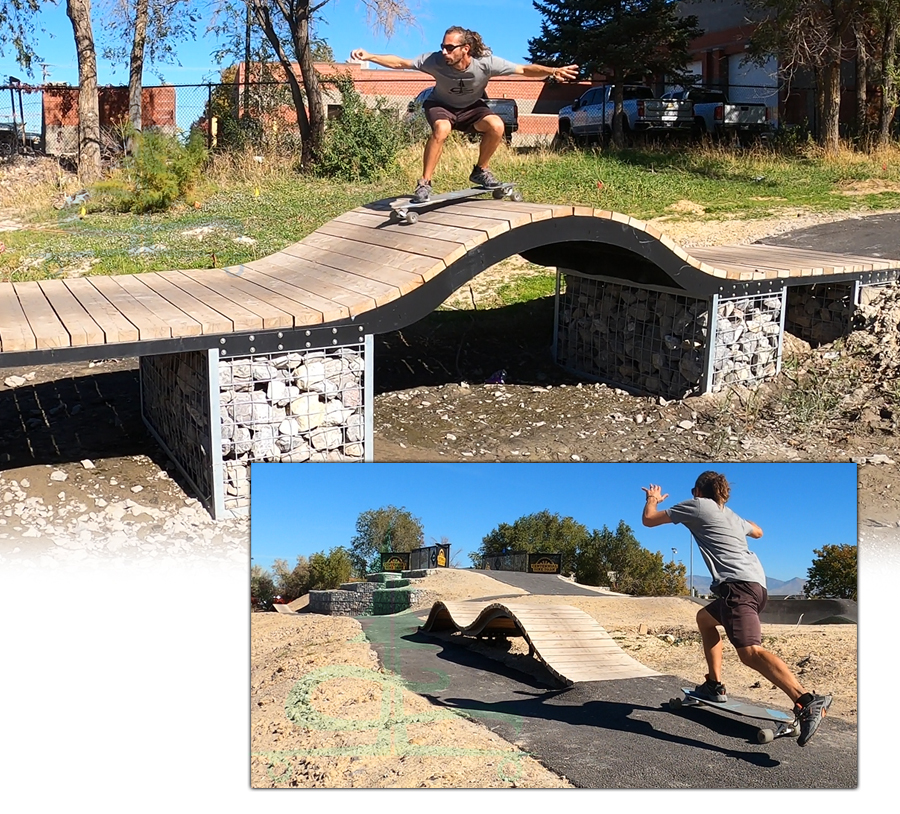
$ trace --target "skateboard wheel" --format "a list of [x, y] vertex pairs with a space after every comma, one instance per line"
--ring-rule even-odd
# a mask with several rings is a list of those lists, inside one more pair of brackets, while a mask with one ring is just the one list
[[498, 187], [492, 191], [492, 195], [494, 199], [499, 200], [506, 196], [506, 191], [502, 187]]
[[682, 699], [678, 698], [671, 698], [669, 701], [669, 707], [672, 709], [680, 709], [682, 706]]
[[419, 217], [417, 213], [413, 212], [408, 212], [405, 218], [406, 222], [410, 224], [414, 224], [418, 221]]
[[764, 744], [772, 742], [774, 738], [774, 734], [772, 730], [766, 729], [759, 729], [757, 732], [757, 742], [760, 744]]
[[522, 193], [516, 191], [511, 193], [510, 197], [512, 201], [519, 202], [523, 201], [523, 197]]

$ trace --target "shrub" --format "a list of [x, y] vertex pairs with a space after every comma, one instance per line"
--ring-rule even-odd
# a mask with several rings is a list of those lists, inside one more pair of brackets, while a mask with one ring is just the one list
[[322, 148], [315, 167], [315, 174], [353, 181], [377, 179], [383, 171], [394, 163], [401, 149], [409, 143], [408, 130], [400, 120], [396, 108], [388, 107], [385, 99], [378, 97], [374, 108], [366, 106], [348, 75], [339, 75], [330, 80], [340, 92], [342, 97], [342, 107], [338, 116], [329, 122]]
[[173, 136], [157, 131], [150, 130], [133, 134], [132, 153], [123, 160], [121, 167], [108, 178], [98, 183], [92, 192], [102, 208], [139, 213], [165, 210], [177, 200], [187, 194], [198, 179], [207, 156], [203, 135], [198, 131], [192, 132], [186, 143]]

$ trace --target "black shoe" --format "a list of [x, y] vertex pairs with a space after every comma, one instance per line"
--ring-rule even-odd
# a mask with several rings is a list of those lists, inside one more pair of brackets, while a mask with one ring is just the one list
[[709, 701], [720, 703], [724, 703], [728, 700], [725, 687], [719, 682], [710, 681], [708, 674], [705, 682], [697, 686], [694, 692], [699, 696]]
[[798, 746], [805, 746], [813, 737], [833, 700], [831, 695], [818, 695], [809, 693], [797, 700], [793, 711], [800, 723], [800, 733], [798, 739]]
[[476, 165], [469, 177], [470, 182], [476, 187], [481, 187], [487, 189], [492, 189], [500, 187], [503, 185], [493, 174], [489, 169], [482, 169]]
[[422, 203], [428, 201], [431, 197], [433, 191], [431, 182], [420, 179], [410, 202], [417, 203]]

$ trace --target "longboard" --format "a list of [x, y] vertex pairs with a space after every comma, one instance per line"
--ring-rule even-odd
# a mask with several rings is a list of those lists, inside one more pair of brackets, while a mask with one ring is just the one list
[[673, 698], [669, 700], [669, 708], [675, 710], [695, 706], [704, 706], [722, 712], [726, 712], [743, 717], [769, 721], [775, 724], [774, 730], [769, 728], [762, 727], [758, 729], [756, 735], [758, 743], [763, 744], [768, 743], [779, 737], [795, 737], [799, 735], [799, 722], [792, 714], [779, 710], [775, 710], [735, 701], [719, 702], [714, 702], [696, 695], [694, 690], [689, 688], [682, 688], [685, 698]]
[[443, 204], [488, 194], [497, 200], [505, 198], [518, 202], [523, 200], [522, 194], [515, 189], [515, 183], [504, 183], [495, 188], [475, 187], [452, 191], [436, 195], [423, 202], [413, 202], [409, 199], [404, 199], [391, 204], [390, 220], [394, 222], [414, 224], [418, 219], [418, 213], [414, 210], [426, 209], [439, 206]]

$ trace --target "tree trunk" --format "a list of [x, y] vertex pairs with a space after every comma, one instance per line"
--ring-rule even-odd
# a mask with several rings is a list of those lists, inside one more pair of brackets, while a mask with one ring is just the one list
[[291, 26], [296, 57], [299, 64], [307, 101], [310, 131], [308, 149], [305, 142], [302, 148], [301, 159], [304, 166], [314, 163], [321, 150], [324, 138], [326, 114], [318, 75], [315, 69], [310, 46], [308, 17], [304, 16], [295, 26]]
[[891, 127], [897, 107], [897, 91], [895, 79], [898, 24], [893, 18], [885, 18], [885, 31], [882, 50], [882, 75], [883, 79], [881, 107], [880, 111], [878, 143], [879, 147], [886, 147], [890, 144]]
[[858, 28], [855, 33], [857, 50], [856, 63], [856, 133], [860, 139], [865, 140], [868, 133], [868, 104], [867, 93], [869, 57], [867, 40], [864, 31]]
[[87, 182], [99, 179], [101, 172], [100, 128], [97, 76], [96, 54], [92, 30], [90, 0], [67, 0], [67, 14], [72, 24], [76, 46], [79, 74], [79, 174], [83, 181]]
[[836, 59], [826, 65], [823, 72], [824, 83], [823, 94], [822, 126], [820, 137], [820, 143], [824, 148], [826, 152], [836, 152], [839, 146], [839, 119], [841, 95], [840, 78], [840, 60]]
[[[137, 0], [135, 7], [135, 27], [130, 62], [129, 87], [129, 121], [134, 131], [139, 132], [142, 128], [142, 77], [149, 9], [149, 0]], [[129, 143], [129, 152], [131, 148]]]

